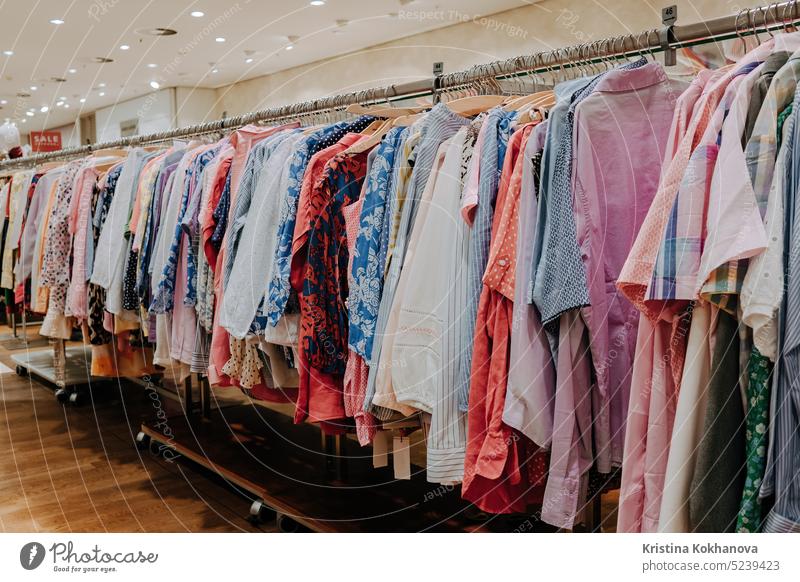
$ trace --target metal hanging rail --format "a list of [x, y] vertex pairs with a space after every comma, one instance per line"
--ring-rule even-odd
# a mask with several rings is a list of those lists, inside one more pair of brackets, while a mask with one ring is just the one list
[[175, 139], [209, 134], [234, 129], [252, 123], [276, 122], [284, 119], [308, 116], [329, 111], [336, 111], [353, 104], [374, 104], [432, 94], [484, 81], [545, 72], [577, 66], [586, 66], [601, 60], [675, 49], [793, 26], [800, 21], [800, 0], [792, 0], [744, 10], [736, 14], [687, 25], [674, 25], [557, 49], [474, 66], [468, 69], [408, 83], [379, 87], [262, 110], [201, 124], [145, 135], [129, 137], [102, 143], [86, 145], [0, 162], [0, 173], [13, 169], [33, 167], [45, 162], [86, 155], [98, 150], [157, 143]]

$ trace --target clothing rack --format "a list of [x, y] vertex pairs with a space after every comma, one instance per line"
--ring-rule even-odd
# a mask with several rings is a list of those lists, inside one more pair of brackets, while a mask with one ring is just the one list
[[603, 60], [649, 54], [750, 35], [793, 26], [800, 21], [800, 0], [791, 0], [754, 8], [744, 9], [735, 14], [686, 25], [671, 25], [634, 33], [478, 65], [465, 70], [441, 75], [412, 82], [371, 88], [257, 111], [196, 125], [155, 133], [86, 145], [0, 162], [0, 175], [10, 170], [31, 167], [50, 161], [82, 156], [103, 149], [152, 144], [182, 138], [205, 135], [231, 130], [253, 123], [276, 123], [287, 119], [306, 118], [325, 113], [340, 111], [352, 104], [368, 105], [393, 102], [420, 96], [433, 95], [436, 102], [442, 93], [492, 80], [545, 73], [576, 67], [588, 67]]
[[[466, 88], [497, 90], [499, 80], [574, 69], [591, 71], [597, 62], [662, 52], [669, 53], [681, 48], [760, 33], [794, 26], [800, 19], [800, 0], [793, 0], [741, 11], [736, 14], [687, 25], [673, 25], [674, 20], [665, 19], [664, 27], [474, 66], [468, 69], [402, 84], [384, 86], [266, 109], [202, 124], [151, 134], [65, 149], [0, 163], [0, 173], [22, 168], [34, 167], [45, 162], [87, 155], [102, 149], [152, 144], [177, 139], [223, 132], [254, 123], [275, 123], [288, 119], [301, 119], [338, 112], [352, 104], [371, 105], [394, 102], [419, 96], [432, 95], [435, 103], [444, 94]], [[278, 487], [278, 491], [267, 491], [262, 481], [271, 474], [262, 467], [252, 467], [236, 458], [248, 453], [229, 454], [228, 446], [241, 449], [246, 437], [240, 442], [229, 417], [222, 409], [211, 410], [212, 395], [206, 378], [200, 378], [200, 415], [193, 414], [191, 379], [184, 386], [184, 415], [174, 421], [181, 426], [166, 436], [157, 428], [143, 424], [136, 441], [155, 453], [173, 457], [178, 453], [203, 466], [255, 499], [250, 510], [254, 517], [271, 510], [290, 528], [292, 524], [323, 531], [331, 531], [337, 524], [304, 517], [296, 496]], [[211, 419], [220, 417], [228, 429], [223, 442], [215, 442], [210, 433]], [[337, 456], [347, 439], [326, 440], [323, 436], [323, 452]], [[241, 411], [230, 411], [236, 423], [243, 424], [252, 419], [252, 413], [246, 418]], [[597, 520], [599, 498], [595, 498], [593, 515], [588, 528], [599, 527]], [[183, 442], [176, 432], [185, 432], [188, 438]], [[341, 468], [337, 467], [335, 480], [340, 481]], [[674, 17], [674, 6], [664, 11]]]

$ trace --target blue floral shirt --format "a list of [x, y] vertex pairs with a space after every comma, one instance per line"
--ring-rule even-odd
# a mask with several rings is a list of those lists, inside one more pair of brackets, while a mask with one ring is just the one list
[[393, 128], [386, 135], [378, 146], [367, 179], [367, 183], [359, 221], [359, 229], [353, 253], [352, 264], [352, 276], [353, 282], [348, 300], [349, 316], [349, 347], [367, 361], [371, 358], [372, 347], [383, 285], [385, 256], [384, 242], [388, 243], [388, 237], [383, 236], [387, 222], [385, 218], [392, 181], [395, 158], [408, 132], [408, 128]]

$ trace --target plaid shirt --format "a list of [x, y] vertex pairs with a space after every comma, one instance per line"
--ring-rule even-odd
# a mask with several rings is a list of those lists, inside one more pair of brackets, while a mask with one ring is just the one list
[[[656, 320], [662, 318], [661, 305], [647, 305], [648, 292], [663, 286], [652, 285], [655, 268], [657, 277], [666, 277], [672, 270], [663, 264], [657, 268], [662, 239], [671, 219], [676, 198], [685, 177], [690, 174], [686, 171], [692, 154], [703, 135], [720, 103], [728, 86], [732, 80], [739, 77], [742, 68], [753, 62], [761, 62], [769, 55], [773, 42], [767, 41], [746, 55], [737, 69], [729, 71], [718, 78], [696, 104], [691, 122], [668, 167], [663, 173], [659, 189], [618, 279], [617, 284], [622, 293], [651, 319]], [[680, 247], [674, 243], [665, 250], [665, 262], [670, 260], [668, 255]], [[684, 233], [677, 224], [672, 232]], [[675, 259], [671, 259], [673, 266], [678, 264]], [[687, 243], [682, 247], [691, 247]]]
[[[646, 300], [694, 300], [697, 295], [697, 274], [700, 267], [707, 227], [705, 219], [713, 181], [720, 151], [721, 131], [732, 108], [741, 109], [746, 116], [747, 100], [752, 84], [758, 77], [757, 63], [751, 63], [736, 71], [697, 146], [692, 153], [680, 184], [665, 231], [662, 237], [651, 281], [646, 296]], [[738, 121], [737, 117], [731, 117], [731, 121]]]
[[[720, 238], [715, 246], [705, 245], [713, 252], [705, 253], [698, 283], [702, 287], [701, 294], [731, 313], [735, 313], [738, 298], [747, 269], [748, 258], [764, 250], [767, 245], [766, 233], [763, 229], [770, 189], [773, 180], [778, 148], [778, 136], [777, 131], [778, 115], [793, 99], [800, 69], [800, 53], [792, 56], [784, 66], [776, 73], [766, 95], [752, 133], [744, 152], [752, 190], [749, 198], [738, 205], [722, 204], [730, 201], [731, 184], [727, 166], [720, 165], [721, 170], [714, 180], [720, 184], [713, 188], [712, 197], [716, 192], [721, 200], [719, 204], [711, 204], [711, 209], [721, 209], [716, 220], [709, 215], [708, 229], [716, 228], [723, 220], [734, 223], [736, 236], [728, 239]], [[741, 212], [736, 215], [730, 214], [732, 210]], [[752, 231], [758, 226], [758, 236]]]

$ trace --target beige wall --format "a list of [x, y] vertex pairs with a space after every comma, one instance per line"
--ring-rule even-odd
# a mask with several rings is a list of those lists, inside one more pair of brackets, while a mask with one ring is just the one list
[[[764, 5], [764, 0], [602, 0], [544, 0], [536, 4], [486, 17], [484, 23], [460, 22], [448, 27], [390, 42], [361, 51], [219, 88], [213, 117], [236, 115], [261, 108], [286, 104], [327, 95], [429, 77], [433, 61], [445, 61], [445, 71], [456, 71], [475, 64], [570, 45], [583, 43], [625, 33], [635, 33], [660, 26], [662, 6], [674, 3], [679, 7], [679, 23], [691, 23], [718, 16], [738, 13], [741, 8]], [[409, 4], [397, 17], [415, 18], [414, 4]], [[446, 11], [441, 16], [448, 18], [451, 14]]]

